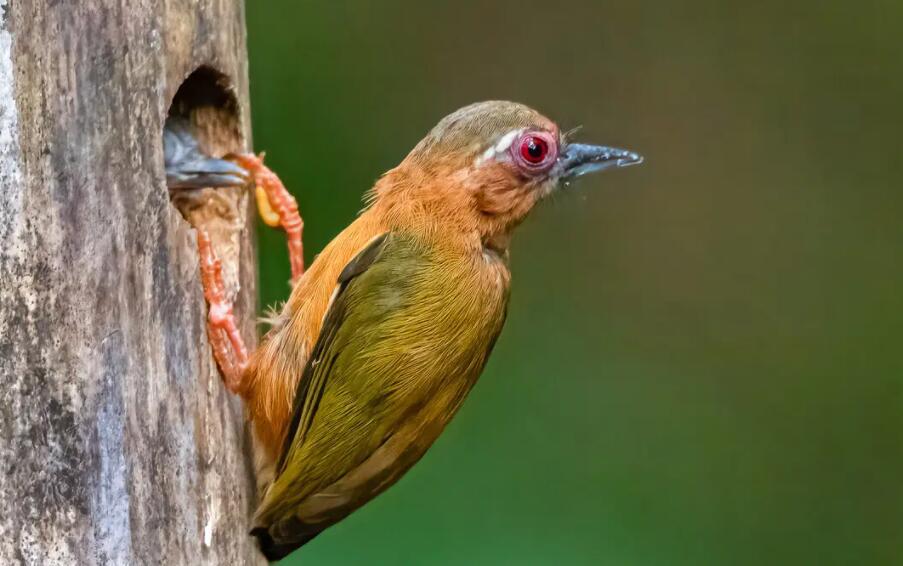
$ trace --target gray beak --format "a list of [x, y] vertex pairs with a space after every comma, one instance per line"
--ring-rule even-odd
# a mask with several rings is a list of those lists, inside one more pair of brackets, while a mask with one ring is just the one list
[[559, 176], [563, 178], [575, 178], [585, 174], [617, 167], [625, 167], [642, 163], [644, 158], [636, 153], [628, 150], [611, 147], [572, 143], [567, 145], [558, 159]]
[[193, 160], [176, 163], [166, 163], [167, 186], [171, 189], [192, 189], [209, 187], [216, 188], [243, 186], [250, 182], [250, 177], [248, 172], [237, 164], [227, 160], [207, 157], [198, 154], [193, 156]]
[[232, 161], [211, 157], [203, 153], [188, 121], [177, 117], [168, 117], [164, 125], [163, 138], [164, 162], [168, 188], [172, 190], [243, 186], [250, 182], [250, 177], [247, 171]]

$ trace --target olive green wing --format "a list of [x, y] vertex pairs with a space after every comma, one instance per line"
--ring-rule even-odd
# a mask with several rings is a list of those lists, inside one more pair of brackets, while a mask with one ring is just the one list
[[292, 416], [277, 469], [277, 474], [255, 516], [255, 529], [251, 532], [258, 537], [261, 549], [270, 560], [278, 559], [305, 543], [340, 517], [307, 524], [298, 518], [297, 508], [308, 496], [335, 482], [377, 450], [402, 414], [397, 403], [387, 402], [386, 391], [394, 387], [386, 370], [368, 360], [394, 355], [389, 337], [398, 335], [399, 325], [406, 322], [398, 316], [417, 301], [417, 293], [422, 287], [429, 264], [420, 249], [408, 238], [388, 233], [375, 238], [343, 269], [319, 336], [298, 385]]
[[336, 289], [322, 326], [320, 334], [299, 382], [294, 401], [293, 413], [286, 436], [277, 468], [277, 478], [284, 471], [285, 463], [293, 445], [303, 444], [306, 435], [310, 428], [313, 418], [316, 413], [336, 355], [329, 352], [346, 317], [349, 302], [345, 300], [344, 292], [353, 279], [363, 273], [379, 258], [389, 234], [385, 233], [376, 237], [346, 265], [338, 277]]
[[408, 234], [390, 233], [372, 241], [343, 271], [320, 333], [299, 382], [292, 418], [274, 481], [268, 489], [253, 522], [263, 551], [270, 559], [287, 554], [391, 485], [423, 455], [461, 404], [483, 367], [504, 320], [508, 292], [502, 275], [488, 277], [474, 265], [484, 265], [445, 249], [426, 245]]

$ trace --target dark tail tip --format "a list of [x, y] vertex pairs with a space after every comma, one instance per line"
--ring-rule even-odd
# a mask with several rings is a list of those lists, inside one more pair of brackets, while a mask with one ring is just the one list
[[250, 534], [258, 538], [258, 544], [261, 552], [269, 562], [280, 560], [315, 537], [319, 531], [304, 536], [300, 539], [289, 542], [278, 542], [273, 539], [267, 527], [257, 527], [251, 530]]

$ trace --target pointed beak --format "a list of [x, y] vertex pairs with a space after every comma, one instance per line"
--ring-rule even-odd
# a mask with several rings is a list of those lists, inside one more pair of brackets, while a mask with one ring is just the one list
[[167, 178], [167, 183], [170, 189], [189, 189], [209, 187], [215, 188], [241, 186], [248, 184], [250, 180], [250, 175], [244, 168], [226, 159], [210, 158], [201, 157], [193, 161], [176, 164], [167, 164], [166, 170]]
[[561, 178], [569, 179], [574, 178], [590, 173], [616, 167], [626, 167], [643, 163], [643, 156], [631, 151], [612, 147], [570, 143], [565, 148], [559, 158], [558, 166]]

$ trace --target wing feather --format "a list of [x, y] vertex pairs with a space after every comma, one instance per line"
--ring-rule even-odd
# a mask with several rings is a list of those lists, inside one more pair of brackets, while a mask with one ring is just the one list
[[379, 257], [390, 233], [385, 233], [376, 237], [348, 263], [338, 277], [336, 293], [327, 312], [320, 334], [300, 380], [295, 397], [292, 418], [286, 435], [276, 474], [282, 474], [287, 457], [293, 445], [302, 444], [312, 423], [324, 391], [328, 376], [337, 354], [324, 358], [345, 319], [347, 306], [341, 298], [351, 280], [365, 272]]

